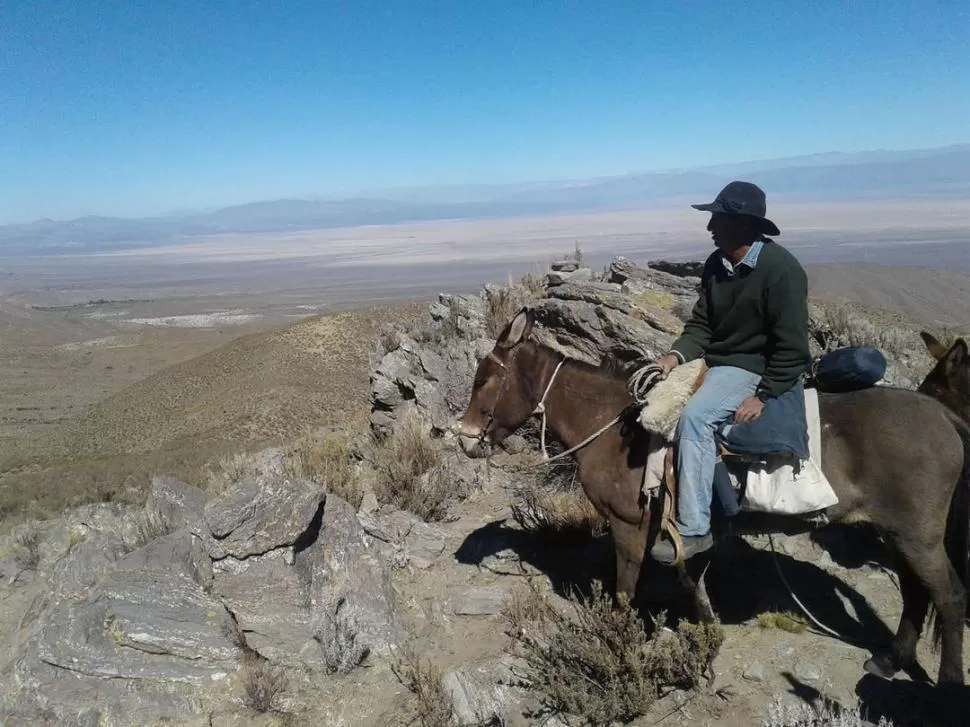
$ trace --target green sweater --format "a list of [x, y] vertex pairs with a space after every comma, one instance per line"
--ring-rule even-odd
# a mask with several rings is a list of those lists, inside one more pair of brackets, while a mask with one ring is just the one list
[[721, 252], [716, 251], [707, 259], [702, 277], [700, 296], [682, 333], [670, 350], [685, 362], [704, 356], [708, 366], [728, 365], [742, 368], [762, 376], [755, 395], [764, 400], [776, 397], [786, 392], [806, 370], [810, 362], [808, 335], [807, 277], [802, 267], [791, 253], [772, 241], [765, 240], [752, 269], [743, 261], [736, 266], [733, 277], [725, 267]]

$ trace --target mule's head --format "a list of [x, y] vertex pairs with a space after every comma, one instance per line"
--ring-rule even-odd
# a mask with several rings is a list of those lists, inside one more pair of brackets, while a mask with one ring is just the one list
[[492, 351], [480, 360], [476, 371], [468, 407], [458, 423], [458, 433], [463, 451], [470, 457], [483, 456], [490, 447], [498, 445], [527, 421], [534, 411], [534, 404], [531, 400], [531, 392], [527, 387], [528, 373], [524, 364], [522, 353], [535, 322], [531, 309], [523, 308], [502, 331]]
[[919, 333], [928, 351], [937, 361], [936, 365], [919, 386], [918, 390], [940, 398], [945, 398], [961, 409], [957, 412], [970, 417], [970, 357], [966, 340], [959, 338], [947, 348], [928, 332]]

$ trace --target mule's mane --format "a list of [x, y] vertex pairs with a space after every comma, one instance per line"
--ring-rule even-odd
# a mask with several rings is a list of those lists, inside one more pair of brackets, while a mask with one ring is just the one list
[[615, 356], [609, 355], [603, 357], [598, 364], [591, 364], [581, 359], [571, 357], [541, 342], [531, 339], [527, 342], [532, 345], [538, 353], [553, 359], [560, 358], [566, 359], [562, 367], [604, 379], [612, 383], [621, 382], [625, 383], [635, 371], [646, 363], [645, 361], [623, 361]]

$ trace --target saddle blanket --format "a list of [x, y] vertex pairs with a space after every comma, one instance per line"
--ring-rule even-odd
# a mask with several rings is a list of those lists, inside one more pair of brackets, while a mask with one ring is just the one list
[[[740, 496], [741, 510], [790, 515], [807, 515], [835, 505], [838, 499], [821, 467], [821, 422], [818, 404], [818, 392], [813, 388], [804, 388], [804, 395], [809, 451], [809, 458], [797, 458], [787, 455], [770, 455], [762, 457], [746, 457], [743, 469], [744, 482], [729, 468], [732, 484]], [[667, 378], [657, 383], [648, 394], [639, 416], [639, 422], [651, 435], [643, 483], [644, 494], [656, 494], [663, 483], [665, 452], [674, 438], [678, 417], [706, 371], [702, 360], [696, 360], [675, 368]]]

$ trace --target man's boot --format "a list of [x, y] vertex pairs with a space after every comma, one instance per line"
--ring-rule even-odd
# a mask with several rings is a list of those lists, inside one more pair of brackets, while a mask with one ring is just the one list
[[[713, 546], [713, 536], [709, 533], [703, 536], [681, 536], [683, 547], [682, 557], [685, 561], [698, 554], [706, 551]], [[673, 565], [676, 557], [674, 545], [672, 541], [665, 536], [660, 536], [657, 540], [650, 553], [651, 557], [656, 561], [665, 565]]]

